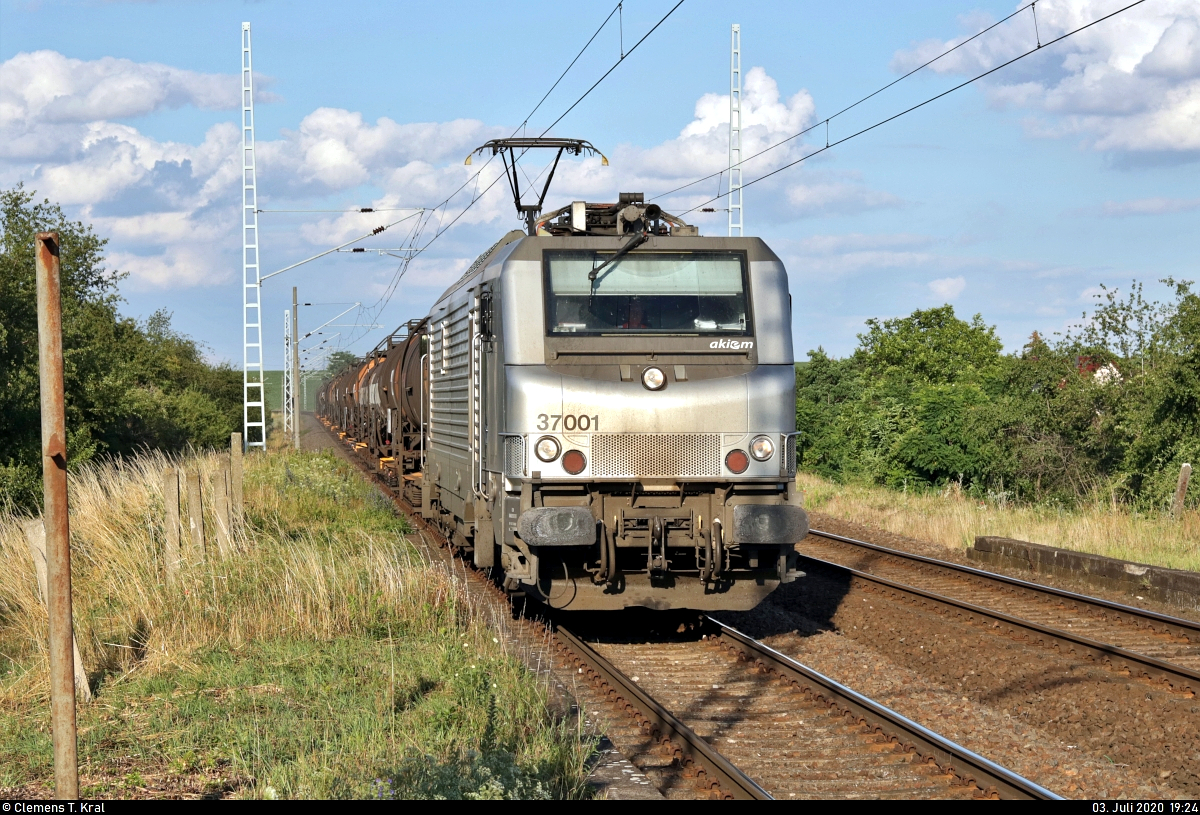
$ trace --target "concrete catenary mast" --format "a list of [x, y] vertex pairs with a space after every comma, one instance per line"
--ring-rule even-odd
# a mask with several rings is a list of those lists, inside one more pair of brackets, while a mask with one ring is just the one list
[[291, 310], [284, 310], [284, 354], [282, 400], [283, 414], [283, 431], [285, 435], [291, 432], [295, 419], [294, 419], [292, 395], [294, 390], [292, 374], [293, 338], [292, 333]]
[[291, 322], [293, 333], [293, 341], [291, 351], [291, 359], [284, 362], [291, 368], [290, 378], [291, 386], [290, 393], [284, 396], [284, 400], [289, 404], [292, 414], [291, 430], [294, 448], [300, 450], [300, 429], [299, 425], [301, 407], [298, 400], [299, 394], [300, 370], [299, 328], [298, 296], [297, 287], [293, 287]]

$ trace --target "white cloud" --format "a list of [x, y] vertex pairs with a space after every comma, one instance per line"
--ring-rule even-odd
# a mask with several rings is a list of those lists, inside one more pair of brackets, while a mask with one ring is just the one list
[[1105, 202], [1102, 208], [1102, 214], [1109, 216], [1148, 215], [1170, 214], [1200, 209], [1200, 198], [1192, 199], [1179, 199], [1158, 197], [1118, 202], [1114, 201]]
[[[50, 199], [74, 206], [110, 240], [110, 262], [142, 287], [219, 285], [237, 275], [241, 133], [235, 120], [212, 126], [199, 144], [154, 140], [126, 120], [157, 110], [185, 106], [237, 109], [237, 78], [121, 59], [75, 60], [49, 50], [17, 55], [0, 66], [0, 184], [21, 180]], [[406, 214], [382, 210], [452, 201], [445, 209], [395, 226], [365, 246], [407, 246], [413, 226], [420, 225], [419, 246], [450, 225], [519, 228], [500, 161], [461, 163], [471, 148], [510, 131], [475, 120], [403, 123], [384, 117], [368, 122], [359, 112], [322, 106], [274, 139], [259, 135], [257, 146], [260, 209], [370, 206], [377, 210], [277, 221], [264, 214], [262, 224], [288, 224], [272, 238], [281, 265], [362, 234]], [[648, 148], [625, 144], [610, 151], [611, 167], [602, 167], [598, 157], [562, 160], [547, 207], [568, 200], [613, 200], [618, 189], [655, 194], [727, 165], [728, 96], [707, 93], [697, 101], [693, 117], [674, 138]], [[897, 206], [896, 197], [866, 188], [855, 176], [823, 172], [770, 179], [747, 196], [751, 211], [764, 220]], [[803, 89], [785, 98], [774, 79], [757, 66], [746, 73], [743, 100], [743, 147], [747, 156], [798, 132], [813, 121], [814, 101]], [[412, 266], [405, 283], [418, 286], [444, 285], [458, 275], [477, 241], [458, 246], [452, 233]], [[747, 180], [803, 156], [808, 148], [797, 138], [748, 164]], [[680, 212], [712, 196], [716, 183], [662, 200], [667, 211]], [[526, 181], [543, 177], [545, 157], [534, 153], [521, 162]], [[857, 262], [887, 264], [891, 249], [861, 249]], [[372, 201], [335, 201], [338, 193], [360, 195], [371, 190]]]
[[958, 276], [932, 280], [927, 285], [931, 292], [938, 298], [947, 302], [955, 300], [966, 288], [967, 284], [964, 276]]
[[798, 215], [821, 215], [839, 213], [854, 213], [874, 209], [901, 206], [902, 200], [887, 192], [870, 189], [862, 185], [839, 182], [830, 183], [798, 184], [787, 188], [787, 199], [792, 205], [792, 211]]
[[0, 126], [23, 120], [55, 123], [70, 122], [84, 123], [104, 119], [126, 118], [145, 114], [164, 108], [179, 108], [187, 105], [214, 110], [234, 109], [240, 105], [239, 82], [237, 75], [205, 74], [155, 63], [141, 63], [110, 57], [87, 61], [69, 58], [55, 51], [21, 52], [0, 65]]
[[[1130, 151], [1200, 151], [1200, 8], [1194, 0], [1159, 0], [1139, 6], [1086, 30], [992, 77], [986, 86], [992, 102], [999, 106], [1029, 108], [1046, 117], [1031, 123], [1030, 132], [1045, 136], [1082, 135], [1095, 149]], [[964, 75], [980, 73], [1035, 46], [1032, 14], [1027, 11], [929, 67], [931, 71]], [[1037, 4], [1037, 22], [1043, 44], [1115, 10], [1112, 0], [1043, 0]], [[894, 55], [893, 69], [907, 71], [987, 26], [992, 20], [978, 11], [961, 21], [970, 34], [947, 41], [929, 40]]]
[[827, 279], [833, 276], [911, 268], [928, 268], [945, 260], [933, 252], [934, 241], [926, 236], [911, 234], [872, 234], [850, 233], [812, 236], [798, 241], [773, 240], [773, 248], [785, 261], [791, 276], [798, 279]]
[[[239, 106], [239, 79], [236, 75], [199, 73], [156, 63], [141, 63], [110, 57], [89, 61], [69, 58], [55, 51], [45, 50], [19, 53], [0, 64], [0, 160], [59, 163], [76, 157], [86, 142], [88, 130], [112, 120], [133, 118], [162, 110], [189, 106], [212, 110], [231, 110]], [[259, 102], [276, 98], [260, 88], [270, 80], [256, 76], [256, 92]]]
[[373, 125], [364, 121], [361, 113], [335, 108], [320, 108], [306, 116], [295, 131], [287, 131], [281, 140], [259, 142], [258, 147], [265, 180], [273, 180], [277, 187], [284, 183], [296, 192], [306, 188], [319, 192], [347, 189], [366, 183], [385, 184], [390, 189], [413, 180], [411, 174], [394, 175], [408, 165], [419, 162], [418, 170], [430, 171], [434, 164], [450, 160], [459, 183], [470, 174], [466, 168], [458, 169], [469, 150], [488, 140], [505, 134], [502, 127], [490, 127], [477, 120], [456, 120], [445, 123], [415, 123], [401, 124], [382, 116]]
[[212, 274], [214, 263], [217, 259], [214, 253], [204, 251], [204, 247], [191, 244], [170, 246], [160, 254], [142, 255], [126, 252], [109, 252], [108, 262], [115, 268], [129, 273], [136, 288], [172, 288], [227, 283], [235, 273], [228, 270], [214, 279]]
[[474, 257], [443, 257], [441, 258], [419, 258], [414, 260], [405, 274], [404, 282], [410, 285], [422, 287], [432, 287], [440, 289], [448, 286], [458, 279], [475, 259]]
[[[695, 104], [693, 120], [682, 129], [678, 137], [648, 149], [623, 144], [612, 153], [613, 171], [620, 174], [622, 189], [643, 190], [650, 196], [692, 181], [698, 177], [720, 171], [728, 166], [729, 95], [706, 94]], [[745, 75], [742, 103], [742, 145], [744, 157], [752, 156], [770, 145], [795, 134], [812, 122], [815, 107], [811, 95], [803, 89], [784, 100], [775, 80], [760, 67], [753, 67]], [[803, 140], [795, 139], [745, 164], [744, 171], [745, 182], [795, 159], [806, 152]], [[682, 212], [715, 196], [719, 181], [714, 179], [658, 201], [669, 212]], [[588, 184], [604, 183], [603, 176], [598, 173], [585, 179], [577, 179], [568, 167], [565, 182], [555, 181], [559, 191], [579, 189], [586, 193]], [[754, 188], [754, 195], [759, 202], [783, 187], [773, 180]], [[727, 190], [728, 184], [724, 178], [723, 189]], [[613, 189], [609, 180], [607, 190]], [[719, 202], [712, 206], [725, 206]]]

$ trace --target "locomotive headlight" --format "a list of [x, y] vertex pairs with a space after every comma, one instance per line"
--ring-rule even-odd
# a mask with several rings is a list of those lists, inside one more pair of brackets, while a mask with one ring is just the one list
[[540, 460], [547, 463], [555, 461], [558, 457], [560, 452], [560, 445], [556, 439], [547, 436], [538, 440], [535, 446], [535, 453]]
[[751, 444], [751, 453], [754, 458], [759, 461], [765, 461], [771, 458], [775, 449], [774, 443], [766, 436], [759, 436], [754, 438]]
[[662, 370], [656, 367], [648, 367], [643, 371], [642, 378], [643, 385], [648, 389], [654, 391], [662, 389], [666, 383], [665, 375]]

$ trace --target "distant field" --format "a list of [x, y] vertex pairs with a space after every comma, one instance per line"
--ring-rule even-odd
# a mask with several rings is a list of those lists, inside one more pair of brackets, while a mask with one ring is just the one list
[[[269, 410], [276, 411], [280, 410], [282, 403], [283, 370], [269, 370], [264, 372], [265, 384], [265, 396]], [[308, 382], [307, 394], [301, 388], [302, 410], [308, 412], [315, 411], [316, 397], [319, 384], [318, 380], [314, 378]]]
[[906, 493], [880, 487], [840, 484], [804, 472], [796, 479], [805, 493], [806, 507], [829, 515], [914, 538], [933, 541], [958, 550], [971, 546], [978, 535], [1000, 536], [1172, 568], [1200, 571], [1200, 512], [1187, 511], [1178, 522], [1163, 513], [1139, 513], [1102, 504], [1070, 510], [1044, 506], [1003, 506], [955, 495], [932, 492]]
[[[120, 797], [225, 795], [250, 798], [403, 797], [561, 798], [581, 795], [586, 746], [576, 725], [554, 720], [547, 711], [544, 683], [526, 669], [503, 636], [503, 622], [486, 619], [467, 599], [459, 578], [423, 559], [404, 537], [409, 530], [384, 499], [339, 460], [327, 454], [274, 452], [246, 458], [246, 526], [225, 553], [212, 545], [203, 561], [194, 553], [172, 582], [163, 577], [162, 457], [150, 456], [122, 465], [88, 468], [71, 479], [76, 629], [96, 700], [79, 708], [81, 794]], [[52, 782], [45, 616], [18, 517], [0, 516], [0, 797], [46, 795]], [[210, 473], [219, 464], [217, 455], [185, 461]]]

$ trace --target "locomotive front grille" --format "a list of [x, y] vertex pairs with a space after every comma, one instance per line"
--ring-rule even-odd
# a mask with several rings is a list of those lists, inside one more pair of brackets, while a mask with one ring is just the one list
[[523, 436], [514, 435], [504, 437], [505, 473], [509, 478], [519, 478], [525, 475], [525, 441]]
[[591, 441], [592, 475], [596, 477], [634, 477], [647, 476], [678, 477], [717, 477], [721, 475], [721, 457], [720, 438], [718, 434], [594, 434]]
[[785, 437], [785, 442], [782, 446], [780, 452], [782, 458], [781, 462], [784, 476], [791, 478], [795, 477], [797, 473], [797, 444], [798, 434], [790, 434]]

